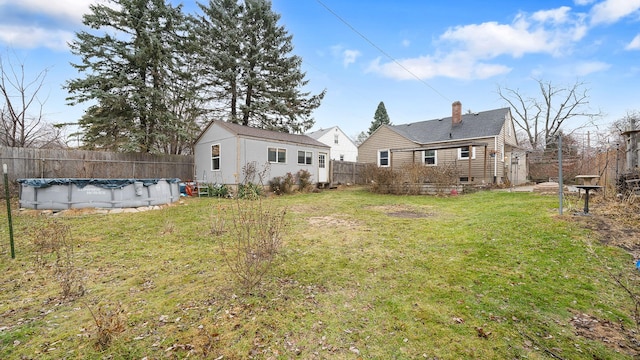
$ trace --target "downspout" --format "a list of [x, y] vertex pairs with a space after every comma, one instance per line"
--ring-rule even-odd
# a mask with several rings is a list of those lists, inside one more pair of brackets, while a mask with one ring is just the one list
[[494, 170], [493, 183], [495, 184], [497, 180], [497, 167], [498, 163], [497, 146], [498, 140], [497, 142], [497, 137], [494, 137], [494, 151], [496, 152], [494, 158]]

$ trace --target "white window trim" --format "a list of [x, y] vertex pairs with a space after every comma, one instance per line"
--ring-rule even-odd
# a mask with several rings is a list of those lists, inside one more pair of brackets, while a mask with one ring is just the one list
[[[269, 163], [274, 164], [287, 164], [287, 149], [285, 148], [281, 148], [277, 147], [269, 146], [267, 150], [267, 159]], [[275, 149], [276, 151], [276, 161], [269, 161], [269, 150], [271, 149]], [[278, 159], [278, 154], [280, 150], [284, 150], [285, 156], [284, 162], [279, 162]]]
[[427, 164], [425, 161], [426, 154], [425, 154], [427, 150], [423, 150], [422, 153], [422, 159], [423, 165], [428, 166], [437, 166], [438, 162], [438, 152], [437, 150], [433, 150], [434, 152], [434, 164]]
[[[298, 165], [304, 166], [309, 165], [313, 165], [313, 160], [314, 154], [313, 156], [313, 151], [302, 150], [298, 150], [298, 154], [296, 161]], [[300, 152], [304, 152], [304, 162], [302, 163], [299, 162], [299, 154]], [[308, 159], [312, 160], [311, 161], [311, 163], [307, 164], [306, 161]]]
[[[463, 158], [461, 154], [461, 148], [458, 148], [458, 160], [469, 160], [468, 156]], [[476, 157], [476, 147], [471, 146], [471, 150], [472, 155], [471, 159], [475, 159]]]
[[[378, 167], [390, 167], [391, 160], [390, 151], [389, 149], [379, 149], [377, 153], [377, 163]], [[380, 158], [381, 160], [380, 156], [381, 152], [387, 152], [387, 165], [381, 165]]]
[[214, 146], [218, 146], [219, 151], [218, 158], [218, 169], [214, 169], [213, 166], [213, 160], [214, 158], [212, 154], [211, 155], [211, 171], [221, 171], [222, 166], [221, 161], [222, 157], [221, 150], [221, 143], [211, 144], [211, 147], [212, 151]]

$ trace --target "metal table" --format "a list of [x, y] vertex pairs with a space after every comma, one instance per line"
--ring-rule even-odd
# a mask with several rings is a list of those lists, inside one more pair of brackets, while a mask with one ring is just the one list
[[585, 197], [584, 214], [588, 214], [589, 212], [589, 191], [592, 190], [597, 190], [601, 188], [603, 186], [593, 185], [576, 185], [576, 188], [585, 190]]

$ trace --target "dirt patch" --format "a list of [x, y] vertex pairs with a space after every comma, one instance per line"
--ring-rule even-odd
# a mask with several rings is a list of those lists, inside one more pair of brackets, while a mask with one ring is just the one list
[[413, 211], [397, 211], [399, 212], [395, 212], [387, 213], [389, 216], [403, 218], [424, 218], [432, 216], [432, 214], [415, 212]]
[[570, 321], [574, 328], [576, 335], [584, 337], [591, 340], [603, 342], [608, 347], [629, 355], [635, 358], [640, 354], [640, 345], [635, 332], [631, 329], [626, 329], [623, 325], [604, 320], [600, 320], [590, 315], [574, 311], [574, 315]]
[[372, 206], [367, 209], [369, 209], [385, 213], [390, 216], [394, 217], [405, 218], [424, 218], [434, 216], [434, 214], [431, 207], [420, 207], [407, 205], [397, 204], [392, 205]]
[[323, 216], [319, 217], [310, 217], [308, 220], [309, 224], [316, 227], [337, 227], [356, 228], [362, 226], [359, 222], [334, 216]]
[[[635, 260], [640, 259], [640, 204], [624, 201], [619, 201], [597, 198], [591, 203], [589, 214], [575, 213], [569, 218], [581, 226], [594, 231], [601, 243], [622, 248], [631, 254]], [[636, 329], [627, 329], [622, 324], [598, 319], [591, 315], [573, 311], [574, 315], [570, 321], [573, 326], [576, 334], [595, 341], [599, 341], [611, 348], [636, 358], [640, 356], [640, 337]]]
[[599, 199], [590, 206], [589, 215], [585, 216], [580, 213], [576, 213], [571, 218], [583, 227], [594, 231], [598, 235], [598, 240], [605, 244], [622, 248], [631, 254], [636, 260], [640, 258], [640, 204], [624, 202], [625, 201], [607, 201], [603, 199]]

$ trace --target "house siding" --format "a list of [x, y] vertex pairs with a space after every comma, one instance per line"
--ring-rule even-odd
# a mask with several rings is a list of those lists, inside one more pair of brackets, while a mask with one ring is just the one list
[[[494, 160], [497, 158], [489, 156], [491, 150], [495, 150], [496, 137], [486, 137], [488, 138], [473, 139], [473, 142], [487, 144], [486, 151], [486, 164], [485, 161], [485, 146], [475, 146], [475, 158], [471, 158], [471, 173], [469, 174], [469, 160], [465, 159], [458, 159], [459, 148], [443, 149], [437, 150], [437, 166], [442, 166], [451, 165], [456, 167], [460, 177], [469, 177], [469, 175], [473, 178], [473, 183], [492, 182], [497, 169], [498, 174], [502, 173], [501, 167], [503, 162]], [[428, 144], [429, 147], [436, 147], [441, 146], [446, 147], [455, 146], [457, 143], [445, 142]], [[416, 151], [416, 163], [421, 163], [422, 151]], [[465, 142], [457, 142], [462, 144]]]
[[[343, 161], [356, 162], [358, 157], [358, 149], [357, 147], [348, 136], [337, 127], [333, 127], [330, 131], [318, 138], [317, 140], [331, 147], [331, 154], [330, 156], [332, 160], [340, 160], [340, 155], [344, 155]], [[338, 144], [335, 144], [335, 135], [338, 135]]]
[[[365, 163], [370, 163], [377, 164], [378, 160], [378, 151], [387, 149], [404, 148], [417, 147], [416, 143], [407, 139], [385, 126], [379, 128], [362, 143], [358, 148], [358, 162]], [[394, 154], [391, 158], [391, 165], [393, 168], [397, 164], [405, 163], [412, 160], [412, 155], [409, 153], [403, 153], [399, 154]]]

